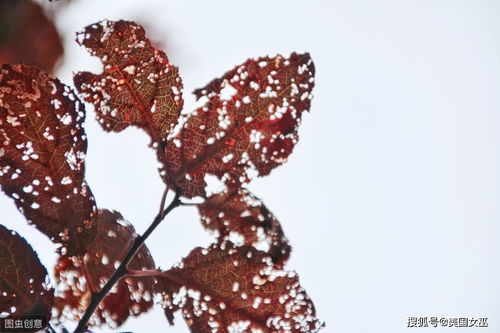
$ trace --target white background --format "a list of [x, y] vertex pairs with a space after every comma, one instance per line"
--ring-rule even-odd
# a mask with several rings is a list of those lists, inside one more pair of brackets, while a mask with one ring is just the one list
[[[311, 113], [304, 115], [300, 141], [287, 164], [251, 184], [250, 189], [260, 196], [281, 221], [294, 250], [288, 268], [298, 271], [303, 285], [317, 306], [318, 316], [328, 323], [324, 332], [453, 332], [459, 328], [406, 328], [407, 316], [470, 317], [489, 317], [490, 328], [460, 329], [469, 332], [500, 332], [500, 1], [472, 0], [438, 0], [246, 1], [224, 0], [196, 1], [82, 0], [73, 2], [56, 15], [65, 42], [66, 57], [58, 75], [66, 84], [72, 84], [72, 72], [80, 70], [100, 71], [100, 64], [74, 43], [74, 32], [101, 19], [131, 19], [144, 24], [153, 40], [164, 48], [172, 63], [178, 66], [184, 81], [186, 110], [191, 110], [195, 101], [190, 92], [252, 56], [309, 50], [316, 64], [317, 77]], [[89, 140], [87, 176], [100, 207], [119, 210], [142, 233], [156, 213], [163, 186], [157, 173], [154, 153], [146, 148], [148, 137], [134, 128], [119, 134], [105, 134], [95, 123], [93, 110], [88, 106], [87, 128]], [[169, 216], [147, 242], [158, 264], [166, 268], [197, 245], [208, 245], [211, 239], [201, 227], [195, 208], [181, 208]], [[55, 262], [54, 245], [23, 220], [10, 200], [0, 197], [1, 222], [28, 238], [48, 268]], [[175, 327], [169, 328], [159, 308], [137, 319], [130, 319], [121, 330], [139, 332], [188, 332], [180, 316]]]

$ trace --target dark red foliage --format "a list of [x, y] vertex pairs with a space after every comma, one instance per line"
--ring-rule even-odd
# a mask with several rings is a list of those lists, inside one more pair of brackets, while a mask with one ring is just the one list
[[74, 82], [85, 99], [96, 106], [99, 121], [107, 131], [120, 131], [131, 125], [140, 127], [150, 134], [153, 143], [157, 144], [168, 139], [165, 150], [160, 145], [157, 151], [158, 159], [163, 165], [162, 175], [167, 183], [187, 197], [199, 196], [206, 197], [206, 177], [212, 175], [218, 177], [226, 186], [235, 190], [256, 175], [268, 175], [272, 169], [286, 161], [298, 139], [297, 129], [300, 123], [302, 112], [309, 109], [312, 89], [314, 85], [314, 66], [309, 54], [292, 54], [288, 59], [280, 56], [248, 60], [206, 86], [195, 91], [196, 97], [205, 103], [186, 119], [181, 119], [182, 129], [177, 135], [173, 132], [182, 108], [182, 83], [176, 67], [170, 65], [165, 54], [154, 48], [146, 37], [142, 27], [132, 22], [122, 21], [105, 21], [86, 27], [76, 38], [93, 55], [98, 56], [104, 64], [104, 72], [98, 75], [87, 72], [75, 74]]
[[[98, 230], [95, 238], [89, 246], [86, 254], [82, 256], [76, 256], [68, 258], [64, 257], [60, 258], [55, 270], [57, 289], [56, 307], [60, 315], [74, 320], [79, 319], [89, 303], [91, 292], [98, 292], [117, 267], [120, 261], [131, 246], [136, 235], [134, 227], [123, 219], [120, 213], [105, 210], [98, 210]], [[152, 293], [154, 280], [150, 277], [138, 278], [124, 278], [117, 283], [114, 288], [103, 300], [95, 312], [92, 324], [97, 325], [107, 324], [108, 326], [115, 327], [120, 325], [131, 315], [135, 316], [148, 310], [153, 306]], [[155, 269], [155, 262], [144, 244], [131, 262], [128, 267], [136, 270]]]
[[313, 304], [301, 286], [295, 273], [275, 269], [266, 254], [248, 246], [234, 248], [229, 244], [219, 244], [206, 249], [198, 248], [192, 251], [179, 266], [159, 275], [157, 289], [162, 292], [167, 318], [171, 321], [176, 310], [182, 309], [182, 314], [192, 332], [202, 333], [223, 332], [314, 332], [320, 329], [322, 325], [315, 317], [315, 310]]
[[0, 313], [5, 313], [17, 315], [44, 314], [49, 320], [51, 316], [51, 309], [54, 303], [54, 289], [50, 286], [46, 269], [41, 263], [37, 255], [24, 238], [0, 224]]
[[[194, 93], [201, 106], [188, 116], [181, 117], [183, 87], [177, 68], [170, 64], [164, 52], [153, 47], [141, 26], [129, 21], [103, 21], [87, 27], [77, 35], [77, 42], [103, 61], [103, 73], [79, 72], [73, 80], [84, 99], [95, 106], [98, 120], [105, 130], [119, 132], [130, 126], [139, 127], [148, 133], [162, 165], [161, 175], [168, 186], [176, 192], [174, 200], [165, 209], [163, 197], [162, 210], [166, 214], [181, 204], [179, 197], [203, 196], [204, 200], [198, 207], [204, 227], [217, 234], [217, 242], [207, 249], [196, 248], [178, 265], [167, 271], [156, 270], [154, 261], [143, 242], [165, 216], [159, 214], [144, 235], [138, 238], [133, 227], [117, 212], [97, 210], [93, 196], [84, 178], [87, 143], [83, 127], [85, 108], [70, 88], [35, 67], [4, 64], [0, 70], [0, 186], [30, 222], [55, 242], [62, 244], [61, 254], [55, 269], [57, 295], [47, 283], [47, 272], [24, 239], [0, 225], [0, 311], [23, 313], [43, 312], [50, 316], [52, 309], [59, 319], [81, 320], [76, 331], [84, 332], [88, 317], [90, 325], [120, 326], [130, 317], [146, 312], [153, 306], [153, 297], [160, 295], [167, 319], [172, 323], [175, 312], [179, 309], [193, 333], [244, 332], [278, 333], [317, 332], [323, 325], [316, 317], [314, 305], [300, 284], [296, 273], [282, 270], [292, 251], [280, 223], [262, 202], [242, 186], [256, 176], [264, 176], [286, 161], [298, 140], [298, 130], [303, 112], [309, 110], [314, 84], [314, 65], [308, 53], [250, 59]], [[213, 191], [206, 187], [209, 180], [219, 182], [221, 189]], [[0, 20], [0, 49], [3, 41]]]
[[77, 73], [74, 78], [75, 85], [86, 101], [93, 103], [96, 108], [98, 120], [106, 131], [121, 131], [131, 125], [144, 129], [151, 137], [153, 142], [158, 143], [170, 134], [183, 107], [182, 92], [182, 82], [178, 74], [178, 69], [170, 64], [167, 57], [163, 51], [155, 49], [145, 35], [144, 29], [135, 23], [127, 21], [119, 21], [115, 22], [107, 20], [88, 26], [77, 35], [77, 42], [86, 48], [89, 53], [100, 58], [104, 66], [103, 74], [95, 74], [87, 72]]
[[238, 188], [255, 176], [264, 176], [286, 161], [298, 139], [298, 129], [303, 111], [309, 110], [312, 90], [314, 83], [314, 66], [309, 54], [300, 54], [292, 53], [288, 59], [281, 56], [257, 58], [249, 60], [211, 82], [205, 87], [194, 92], [197, 98], [203, 101], [203, 105], [194, 111], [185, 122], [180, 133], [168, 141], [166, 149], [166, 163], [164, 172], [168, 182], [173, 188], [180, 189], [185, 197], [206, 196], [206, 176], [215, 175], [230, 191]]
[[84, 253], [88, 244], [92, 241], [96, 228], [93, 218], [95, 210], [94, 198], [84, 179], [84, 162], [87, 146], [83, 125], [85, 114], [84, 108], [70, 88], [36, 68], [19, 65], [4, 64], [0, 71], [0, 184], [3, 191], [14, 200], [17, 206], [27, 219], [55, 242], [63, 244], [63, 254], [71, 255]]
[[268, 253], [275, 264], [280, 267], [285, 263], [290, 254], [291, 248], [282, 230], [280, 223], [261, 201], [247, 190], [243, 188], [229, 195], [224, 193], [212, 196], [203, 203], [198, 206], [203, 225], [208, 229], [218, 232], [218, 242], [221, 243], [229, 241], [237, 246], [252, 246], [259, 250]]
[[63, 53], [63, 48], [62, 43], [53, 22], [44, 13], [40, 5], [32, 1], [23, 0], [0, 1], [0, 64], [5, 63], [21, 63], [36, 66], [48, 72], [54, 72], [55, 67], [59, 59]]

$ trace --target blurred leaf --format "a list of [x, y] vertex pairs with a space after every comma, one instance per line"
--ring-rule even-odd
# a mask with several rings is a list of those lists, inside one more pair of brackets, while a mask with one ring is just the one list
[[0, 63], [21, 63], [28, 65], [36, 66], [48, 72], [53, 73], [58, 61], [63, 54], [63, 47], [61, 39], [52, 20], [45, 15], [40, 5], [31, 1], [25, 0], [4, 0], [0, 2]]
[[[60, 317], [64, 316], [72, 320], [78, 320], [83, 314], [89, 303], [92, 291], [97, 292], [113, 273], [131, 246], [136, 236], [134, 227], [123, 219], [120, 213], [105, 210], [98, 210], [98, 228], [96, 236], [84, 256], [61, 257], [55, 269], [57, 288], [56, 306]], [[154, 279], [149, 277], [141, 278], [122, 278], [100, 304], [91, 320], [91, 324], [98, 326], [106, 323], [111, 327], [121, 326], [130, 315], [136, 316], [149, 310], [153, 304], [152, 295]], [[138, 270], [155, 268], [155, 262], [144, 244], [127, 267]]]
[[44, 315], [49, 320], [51, 316], [51, 309], [54, 303], [54, 290], [50, 285], [48, 279], [47, 271], [40, 261], [37, 255], [24, 238], [0, 224], [0, 313], [7, 313], [13, 315]]
[[212, 196], [203, 203], [198, 206], [200, 214], [202, 218], [202, 222], [206, 229], [218, 232], [218, 242], [221, 243], [229, 241], [236, 246], [252, 246], [270, 255], [273, 262], [278, 267], [282, 267], [290, 255], [291, 248], [284, 234], [279, 222], [267, 208], [261, 200], [256, 197], [247, 190], [243, 188], [229, 195], [225, 193]]

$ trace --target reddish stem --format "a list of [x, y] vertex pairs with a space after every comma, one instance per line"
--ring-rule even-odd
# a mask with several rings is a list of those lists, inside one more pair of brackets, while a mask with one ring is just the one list
[[168, 185], [165, 189], [164, 193], [163, 193], [160, 205], [160, 207], [158, 215], [162, 216], [160, 217], [163, 218], [164, 216], [164, 212], [165, 204], [168, 192], [169, 192], [169, 188]]
[[91, 292], [92, 293], [98, 292], [97, 291], [97, 289], [93, 283], [91, 276], [88, 270], [88, 268], [85, 262], [84, 255], [80, 255], [78, 256], [80, 263], [80, 264], [84, 277], [89, 288]]

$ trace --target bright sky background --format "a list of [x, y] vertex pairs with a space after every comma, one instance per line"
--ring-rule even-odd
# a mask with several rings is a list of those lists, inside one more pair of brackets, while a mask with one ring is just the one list
[[[72, 72], [82, 70], [100, 71], [100, 64], [74, 43], [74, 32], [101, 19], [130, 19], [144, 24], [151, 38], [164, 48], [172, 63], [178, 66], [184, 81], [186, 110], [192, 110], [195, 98], [189, 93], [250, 57], [296, 51], [310, 51], [316, 65], [316, 85], [310, 114], [304, 115], [300, 141], [287, 164], [249, 186], [279, 218], [294, 249], [287, 268], [298, 271], [305, 289], [316, 304], [319, 317], [328, 323], [324, 332], [361, 333], [369, 332], [392, 333], [406, 332], [407, 316], [468, 317], [489, 317], [490, 328], [468, 328], [467, 332], [500, 332], [500, 0], [417, 0], [246, 1], [224, 0], [196, 1], [76, 0], [60, 12], [56, 20], [65, 41], [66, 57], [58, 76], [67, 84], [72, 84]], [[156, 214], [163, 189], [153, 152], [146, 148], [148, 137], [134, 128], [120, 134], [106, 134], [97, 126], [92, 109], [88, 106], [87, 129], [89, 139], [87, 177], [100, 207], [119, 210], [142, 233]], [[209, 244], [210, 238], [200, 225], [195, 208], [181, 208], [167, 218], [147, 243], [158, 265], [167, 268], [196, 246]], [[54, 246], [26, 222], [9, 199], [0, 197], [1, 222], [27, 238], [49, 268], [55, 263]], [[138, 332], [188, 332], [179, 315], [176, 327], [168, 328], [159, 306], [155, 311], [128, 321], [121, 330]], [[413, 328], [419, 332], [452, 332], [453, 328]]]

